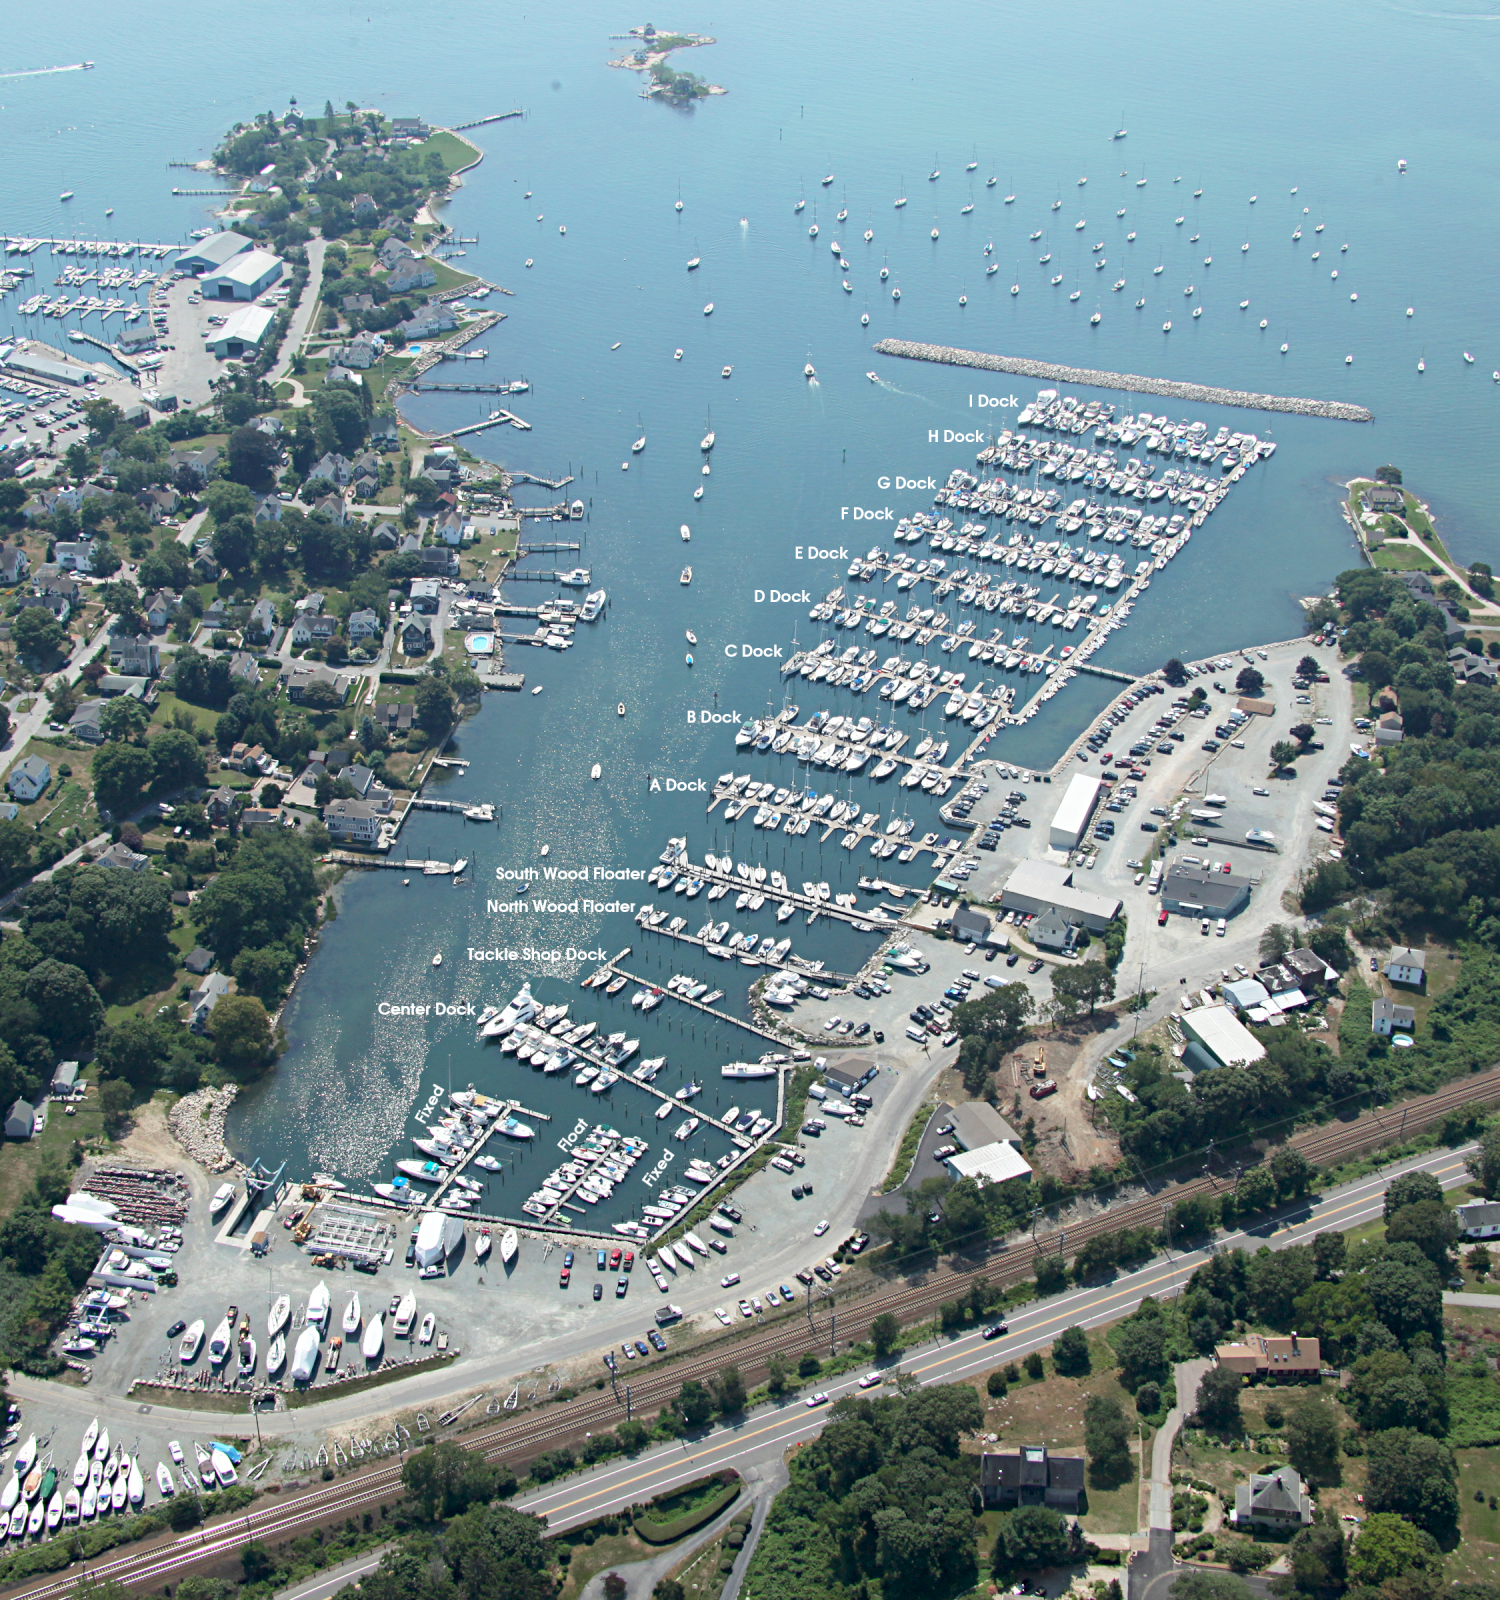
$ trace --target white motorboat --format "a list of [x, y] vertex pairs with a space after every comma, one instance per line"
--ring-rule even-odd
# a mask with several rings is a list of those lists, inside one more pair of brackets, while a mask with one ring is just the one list
[[383, 1347], [384, 1331], [384, 1314], [378, 1314], [368, 1322], [361, 1345], [362, 1354], [367, 1361], [379, 1360]]
[[222, 1364], [227, 1358], [230, 1352], [232, 1341], [232, 1331], [228, 1318], [223, 1318], [209, 1339], [209, 1353], [211, 1362], [216, 1365]]
[[331, 1307], [331, 1296], [325, 1281], [320, 1280], [308, 1298], [306, 1318], [308, 1325], [316, 1325], [320, 1334], [326, 1326]]
[[156, 1470], [156, 1478], [160, 1495], [164, 1498], [171, 1498], [175, 1493], [175, 1484], [170, 1471], [164, 1463], [158, 1462]]
[[228, 1455], [220, 1448], [216, 1446], [210, 1451], [210, 1463], [214, 1476], [222, 1487], [229, 1487], [238, 1481], [238, 1474]]
[[224, 1183], [217, 1189], [210, 1202], [210, 1213], [211, 1219], [216, 1219], [225, 1209], [234, 1198], [236, 1192], [234, 1183]]
[[238, 1353], [238, 1373], [241, 1378], [248, 1378], [254, 1375], [257, 1358], [257, 1342], [252, 1336], [247, 1335], [240, 1341]]
[[200, 1319], [193, 1322], [188, 1328], [182, 1338], [179, 1349], [179, 1356], [182, 1363], [187, 1364], [196, 1359], [202, 1344], [205, 1332], [205, 1322]]

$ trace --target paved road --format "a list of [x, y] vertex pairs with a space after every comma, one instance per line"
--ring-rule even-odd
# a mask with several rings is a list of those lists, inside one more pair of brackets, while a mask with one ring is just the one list
[[308, 280], [299, 304], [292, 315], [287, 335], [283, 342], [277, 363], [267, 375], [266, 382], [273, 383], [289, 374], [295, 355], [300, 351], [320, 300], [322, 272], [326, 243], [320, 236], [310, 240], [307, 245], [309, 272]]
[[1150, 1492], [1149, 1525], [1154, 1534], [1158, 1530], [1172, 1531], [1171, 1459], [1177, 1436], [1194, 1403], [1199, 1384], [1213, 1363], [1207, 1359], [1200, 1358], [1176, 1364], [1173, 1377], [1178, 1400], [1153, 1439]]
[[[26, 743], [44, 730], [52, 715], [51, 705], [44, 690], [35, 693], [33, 709], [15, 720], [8, 743], [0, 755], [0, 776], [24, 753]], [[106, 647], [112, 618], [106, 620], [88, 640], [77, 648], [66, 666], [49, 681], [55, 681], [59, 677], [70, 683], [76, 683], [84, 666]]]
[[278, 1592], [274, 1600], [324, 1600], [342, 1590], [376, 1568], [387, 1546], [367, 1552], [335, 1567], [328, 1568], [290, 1588]]
[[[1194, 1271], [1217, 1250], [1307, 1243], [1319, 1230], [1348, 1230], [1382, 1214], [1385, 1187], [1402, 1171], [1432, 1171], [1446, 1189], [1468, 1181], [1462, 1151], [1444, 1150], [1404, 1162], [1297, 1206], [1282, 1219], [1223, 1237], [1203, 1247], [1161, 1259], [1103, 1285], [1097, 1283], [1023, 1308], [1010, 1319], [1010, 1335], [989, 1343], [977, 1332], [908, 1352], [901, 1370], [925, 1384], [962, 1380], [1050, 1343], [1065, 1326], [1097, 1326], [1127, 1315], [1147, 1294], [1159, 1298], [1180, 1292]], [[528, 1494], [515, 1502], [520, 1508], [546, 1514], [552, 1529], [566, 1528], [646, 1498], [722, 1466], [762, 1465], [782, 1456], [788, 1448], [817, 1434], [828, 1415], [826, 1408], [808, 1409], [803, 1396], [759, 1409], [727, 1425], [595, 1469]], [[831, 1401], [858, 1392], [858, 1373], [828, 1384]]]
[[1500, 1310], [1500, 1295], [1445, 1291], [1443, 1295], [1443, 1304], [1489, 1310]]

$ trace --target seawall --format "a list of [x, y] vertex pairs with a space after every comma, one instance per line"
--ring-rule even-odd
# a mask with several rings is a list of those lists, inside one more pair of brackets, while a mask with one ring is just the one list
[[1233, 390], [1136, 375], [1072, 367], [1046, 362], [902, 340], [883, 339], [872, 347], [880, 354], [1013, 374], [1033, 378], [1148, 394], [1170, 398], [1358, 422], [1374, 421], [1373, 413], [1365, 407], [1346, 403]]

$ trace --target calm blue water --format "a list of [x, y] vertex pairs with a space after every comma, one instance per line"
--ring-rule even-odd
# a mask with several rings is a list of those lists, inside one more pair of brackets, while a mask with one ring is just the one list
[[[523, 105], [529, 116], [475, 133], [487, 153], [448, 213], [472, 244], [462, 264], [517, 292], [486, 342], [491, 374], [532, 380], [517, 407], [534, 431], [484, 435], [497, 460], [548, 476], [570, 470], [589, 506], [585, 558], [612, 597], [611, 615], [568, 653], [510, 652], [542, 696], [490, 697], [461, 740], [474, 765], [450, 790], [504, 806], [493, 830], [430, 816], [407, 833], [414, 853], [473, 856], [480, 881], [468, 890], [373, 873], [355, 879], [286, 1020], [292, 1048], [271, 1082], [244, 1101], [233, 1131], [243, 1151], [289, 1154], [364, 1177], [381, 1174], [436, 1082], [513, 1090], [567, 1127], [580, 1114], [624, 1124], [650, 1110], [625, 1098], [604, 1115], [593, 1098], [481, 1055], [463, 1024], [380, 1022], [379, 1000], [503, 998], [526, 975], [557, 999], [589, 961], [471, 965], [468, 946], [619, 950], [648, 976], [675, 970], [668, 951], [621, 914], [490, 915], [494, 869], [533, 863], [645, 867], [670, 833], [786, 868], [789, 876], [850, 880], [869, 860], [814, 843], [735, 839], [692, 798], [650, 792], [648, 778], [698, 779], [751, 763], [687, 714], [707, 707], [756, 714], [781, 693], [774, 668], [723, 651], [812, 641], [805, 605], [756, 604], [755, 589], [823, 593], [847, 563], [797, 560], [796, 545], [859, 550], [886, 541], [840, 516], [846, 506], [915, 510], [931, 497], [880, 489], [879, 476], [943, 476], [974, 449], [929, 444], [928, 430], [989, 426], [1006, 412], [971, 410], [967, 375], [870, 355], [885, 333], [1216, 384], [1365, 402], [1378, 416], [1372, 427], [1203, 409], [1207, 420], [1271, 433], [1281, 449], [1240, 486], [1097, 659], [1130, 670], [1297, 631], [1297, 604], [1355, 559], [1335, 486], [1386, 459], [1400, 463], [1460, 560], [1495, 559], [1493, 422], [1500, 345], [1486, 263], [1495, 258], [1493, 106], [1500, 5], [1263, 5], [1242, 15], [1169, 2], [1141, 12], [1085, 2], [1068, 16], [953, 3], [936, 18], [886, 4], [697, 13], [651, 19], [716, 35], [717, 46], [678, 59], [731, 91], [684, 113], [639, 100], [635, 76], [603, 68], [635, 14], [594, 4], [500, 15], [452, 5], [325, 7], [315, 14], [273, 1], [234, 42], [233, 88], [226, 86], [220, 30], [167, 25], [150, 30], [95, 2], [70, 8], [63, 39], [35, 13], [13, 19], [5, 52], [12, 69], [92, 57], [96, 71], [0, 81], [0, 226], [13, 231], [107, 231], [176, 238], [205, 220], [164, 163], [206, 154], [225, 125], [260, 108], [350, 99], [446, 123]], [[1081, 679], [1025, 730], [997, 738], [991, 754], [1046, 763], [1108, 695]], [[642, 1054], [668, 1053], [670, 1084], [745, 1051], [664, 1008], [641, 1026]], [[867, 940], [787, 923], [802, 952], [849, 968]], [[429, 396], [412, 407], [419, 422], [475, 421], [480, 403]], [[697, 445], [710, 420], [719, 440], [705, 480]], [[575, 998], [575, 1014], [605, 1016], [619, 1005]], [[685, 667], [685, 629], [698, 633], [697, 666]], [[839, 701], [802, 688], [803, 712]], [[828, 246], [843, 243], [852, 295]]]

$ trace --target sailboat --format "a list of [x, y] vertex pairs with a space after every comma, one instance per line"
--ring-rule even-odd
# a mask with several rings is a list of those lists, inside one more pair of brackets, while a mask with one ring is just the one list
[[500, 1248], [502, 1262], [507, 1268], [518, 1254], [519, 1242], [517, 1230], [512, 1227], [505, 1230], [501, 1237]]
[[276, 1299], [268, 1315], [267, 1326], [267, 1336], [274, 1339], [286, 1326], [290, 1317], [290, 1297], [284, 1294]]

